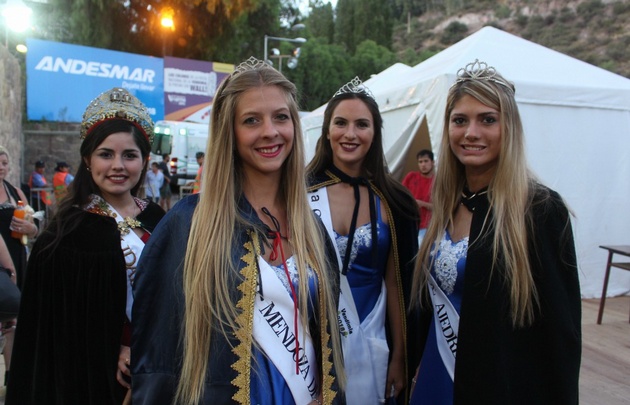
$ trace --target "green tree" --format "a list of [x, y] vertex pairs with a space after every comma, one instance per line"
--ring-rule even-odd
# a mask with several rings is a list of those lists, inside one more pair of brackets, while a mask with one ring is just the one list
[[327, 102], [340, 87], [354, 76], [349, 63], [350, 57], [344, 48], [338, 45], [328, 44], [321, 38], [315, 38], [304, 44], [302, 54], [299, 59], [299, 66], [293, 71], [285, 72], [288, 78], [295, 83], [301, 94], [301, 108], [307, 110], [312, 110]]
[[355, 55], [350, 59], [350, 64], [353, 74], [360, 77], [364, 81], [370, 78], [371, 75], [376, 74], [382, 71], [397, 62], [396, 55], [391, 51], [385, 47], [371, 40], [365, 40], [358, 45]]
[[334, 37], [334, 29], [335, 25], [334, 20], [334, 14], [332, 6], [330, 3], [325, 3], [321, 0], [311, 1], [308, 3], [311, 9], [306, 22], [307, 29], [311, 36], [324, 39], [326, 43], [333, 43]]

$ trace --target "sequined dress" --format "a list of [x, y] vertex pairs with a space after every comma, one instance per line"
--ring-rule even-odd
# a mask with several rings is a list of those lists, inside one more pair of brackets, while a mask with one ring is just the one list
[[[435, 323], [432, 319], [415, 387], [411, 397], [410, 405], [428, 404], [433, 405], [453, 405], [453, 382], [443, 363], [437, 345]], [[453, 242], [447, 230], [437, 250], [432, 252], [432, 256], [435, 256], [435, 262], [431, 270], [431, 274], [440, 288], [448, 298], [458, 313], [460, 312], [464, 282], [464, 272], [469, 238], [465, 237], [459, 241]]]

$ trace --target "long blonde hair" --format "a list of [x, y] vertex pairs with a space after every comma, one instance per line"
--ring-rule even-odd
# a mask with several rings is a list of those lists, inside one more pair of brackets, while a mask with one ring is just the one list
[[307, 263], [312, 263], [315, 268], [321, 270], [319, 280], [324, 306], [329, 324], [333, 350], [333, 361], [339, 371], [342, 362], [335, 301], [329, 278], [323, 274], [329, 265], [326, 258], [322, 232], [308, 204], [305, 185], [304, 148], [298, 112], [296, 87], [280, 73], [265, 65], [257, 68], [234, 73], [221, 84], [214, 98], [210, 132], [202, 178], [202, 191], [194, 213], [185, 257], [183, 281], [185, 296], [184, 336], [183, 341], [184, 357], [175, 403], [197, 404], [203, 396], [212, 333], [220, 332], [227, 338], [232, 336], [232, 331], [245, 326], [237, 323], [237, 310], [229, 292], [236, 286], [228, 284], [231, 279], [239, 278], [238, 270], [232, 260], [233, 242], [236, 237], [235, 224], [253, 225], [240, 213], [237, 205], [242, 193], [242, 165], [236, 152], [234, 124], [235, 111], [241, 95], [249, 89], [265, 86], [277, 86], [285, 92], [295, 132], [294, 147], [283, 166], [280, 189], [287, 206], [287, 214], [299, 277], [299, 293], [302, 320], [306, 320], [308, 289]]
[[[454, 214], [460, 202], [460, 196], [466, 181], [464, 165], [456, 158], [449, 145], [449, 119], [455, 104], [465, 95], [471, 96], [480, 102], [499, 111], [501, 130], [501, 147], [495, 174], [488, 187], [489, 210], [484, 222], [480, 237], [493, 230], [492, 251], [493, 272], [497, 263], [502, 262], [505, 266], [503, 276], [510, 292], [512, 320], [514, 327], [521, 327], [530, 324], [533, 320], [537, 294], [531, 272], [528, 250], [528, 238], [531, 234], [531, 217], [529, 213], [536, 183], [527, 166], [525, 155], [523, 128], [515, 98], [513, 85], [492, 70], [492, 78], [484, 77], [485, 72], [480, 72], [472, 79], [465, 73], [449, 90], [444, 117], [443, 134], [440, 147], [437, 171], [432, 192], [433, 208], [432, 217], [419, 251], [414, 274], [412, 304], [428, 303], [427, 283], [432, 263], [430, 254], [433, 245], [439, 243], [449, 223], [453, 222]], [[470, 242], [477, 243], [479, 238]]]

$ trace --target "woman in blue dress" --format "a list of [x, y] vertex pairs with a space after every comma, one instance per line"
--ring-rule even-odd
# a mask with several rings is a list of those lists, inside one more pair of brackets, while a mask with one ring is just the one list
[[336, 370], [344, 371], [338, 332], [335, 320], [338, 283], [326, 254], [324, 229], [308, 207], [304, 176], [304, 151], [294, 85], [265, 62], [250, 58], [221, 83], [214, 98], [210, 134], [203, 171], [201, 193], [186, 198], [171, 209], [147, 246], [136, 275], [132, 348], [133, 404], [211, 404], [314, 405], [343, 403], [342, 379], [337, 379]]
[[417, 207], [409, 192], [389, 175], [382, 148], [382, 119], [375, 99], [366, 87], [357, 78], [341, 88], [330, 100], [325, 111], [321, 137], [318, 142], [315, 156], [308, 166], [310, 203], [314, 211], [322, 218], [331, 238], [336, 241], [336, 249], [341, 275], [341, 295], [338, 314], [347, 379], [346, 400], [348, 404], [379, 404], [389, 398], [406, 401], [407, 376], [406, 319], [404, 291], [413, 265], [413, 257], [417, 248]]
[[527, 167], [524, 150], [524, 134], [515, 98], [515, 87], [485, 62], [475, 61], [460, 69], [447, 97], [443, 137], [439, 152], [440, 167], [436, 176], [433, 192], [433, 217], [419, 251], [413, 285], [413, 303], [424, 309], [430, 322], [410, 404], [451, 405], [473, 404], [496, 405], [530, 405], [577, 404], [581, 346], [580, 293], [575, 251], [568, 208], [559, 195], [536, 180]]

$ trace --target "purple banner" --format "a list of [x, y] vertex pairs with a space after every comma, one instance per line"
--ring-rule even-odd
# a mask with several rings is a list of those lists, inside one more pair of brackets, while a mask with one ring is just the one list
[[164, 57], [164, 111], [166, 120], [181, 121], [188, 121], [204, 123], [209, 123], [211, 106], [214, 95], [219, 85], [234, 69], [234, 65], [222, 63], [193, 60], [171, 57]]

